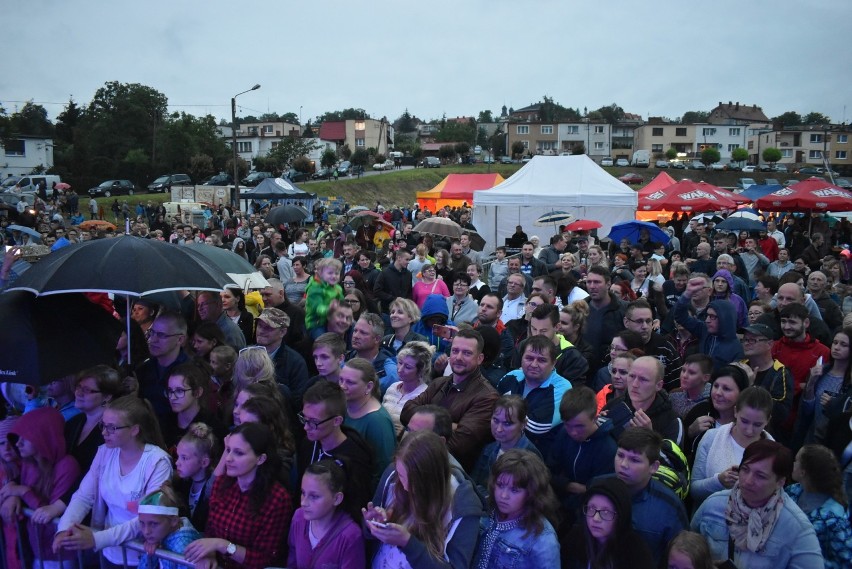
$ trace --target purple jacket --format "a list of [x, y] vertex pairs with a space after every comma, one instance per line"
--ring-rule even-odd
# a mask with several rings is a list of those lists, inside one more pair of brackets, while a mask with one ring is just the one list
[[366, 559], [364, 539], [360, 528], [349, 515], [339, 510], [335, 515], [332, 527], [320, 541], [315, 549], [311, 547], [309, 536], [309, 522], [304, 519], [302, 508], [298, 508], [295, 513], [291, 523], [289, 537], [289, 550], [287, 564], [288, 569], [315, 569], [336, 567], [342, 569], [366, 569]]

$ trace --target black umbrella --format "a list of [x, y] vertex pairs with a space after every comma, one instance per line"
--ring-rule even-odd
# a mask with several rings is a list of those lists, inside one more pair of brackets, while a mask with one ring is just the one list
[[307, 218], [311, 214], [302, 206], [291, 204], [281, 206], [275, 207], [271, 209], [265, 218], [266, 223], [276, 226], [293, 223], [300, 222]]
[[204, 244], [186, 246], [188, 252], [195, 255], [200, 255], [220, 269], [243, 290], [250, 288], [259, 289], [268, 287], [269, 283], [255, 267], [243, 257], [230, 250]]
[[90, 302], [84, 295], [76, 294], [38, 298], [29, 293], [17, 291], [0, 295], [0, 312], [3, 324], [0, 328], [0, 380], [35, 385], [41, 385], [98, 364], [111, 364], [115, 358], [115, 348], [122, 331], [120, 323], [103, 307]]
[[45, 257], [20, 277], [9, 290], [25, 290], [41, 295], [75, 292], [104, 292], [134, 296], [141, 296], [169, 290], [202, 290], [221, 291], [225, 286], [234, 284], [222, 270], [204, 257], [190, 253], [187, 248], [155, 240], [123, 235], [114, 238], [95, 240], [62, 248]]

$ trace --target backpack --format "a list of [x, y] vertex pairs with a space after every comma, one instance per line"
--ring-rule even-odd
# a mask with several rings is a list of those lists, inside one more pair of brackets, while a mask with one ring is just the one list
[[689, 495], [690, 477], [690, 470], [686, 456], [676, 443], [668, 439], [664, 439], [661, 448], [659, 461], [660, 465], [653, 477], [662, 483], [674, 492], [677, 496], [683, 500]]

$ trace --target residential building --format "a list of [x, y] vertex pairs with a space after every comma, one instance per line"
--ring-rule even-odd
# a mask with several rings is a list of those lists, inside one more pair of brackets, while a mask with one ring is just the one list
[[731, 154], [737, 148], [746, 147], [749, 125], [710, 123], [694, 124], [695, 139], [695, 156], [700, 156], [702, 151], [706, 148], [716, 148], [720, 154], [720, 163], [727, 164], [731, 162]]
[[524, 155], [558, 155], [560, 151], [558, 141], [558, 124], [551, 122], [544, 123], [538, 122], [510, 122], [507, 126], [507, 152], [511, 152], [512, 145], [519, 140], [524, 145]]
[[610, 140], [612, 129], [611, 125], [602, 121], [578, 121], [580, 122], [559, 123], [558, 128], [558, 149], [560, 153], [572, 154], [576, 147], [583, 147], [588, 156], [598, 162], [601, 158], [610, 156], [611, 144]]
[[768, 127], [771, 123], [770, 119], [763, 113], [762, 108], [756, 105], [749, 105], [731, 102], [724, 104], [720, 101], [718, 105], [709, 112], [708, 123], [712, 125], [746, 125], [761, 124]]
[[352, 150], [374, 148], [378, 154], [387, 155], [388, 151], [393, 148], [394, 130], [386, 119], [377, 120], [373, 119], [350, 119], [342, 121], [324, 121], [319, 128], [319, 138], [324, 141], [334, 142], [339, 147], [346, 145]]
[[[237, 143], [237, 155], [244, 160], [253, 168], [253, 162], [255, 158], [265, 156], [282, 141], [285, 137], [290, 136], [296, 137], [301, 136], [301, 127], [295, 124], [282, 122], [260, 122], [258, 123], [246, 123], [239, 125], [236, 133]], [[233, 143], [231, 126], [219, 126], [218, 131], [229, 146]]]
[[830, 125], [817, 125], [781, 126], [751, 129], [747, 143], [750, 156], [749, 161], [754, 164], [763, 163], [762, 154], [763, 150], [768, 147], [778, 148], [781, 153], [780, 164], [796, 167], [805, 165], [824, 166], [823, 155], [833, 169], [841, 169], [847, 172], [852, 166], [852, 145], [850, 145], [850, 136], [852, 129], [846, 125]]
[[[700, 127], [692, 124], [670, 123], [665, 121], [660, 117], [649, 117], [646, 123], [635, 128], [633, 135], [634, 139], [633, 150], [647, 150], [651, 152], [654, 160], [663, 158], [668, 150], [672, 147], [684, 159], [694, 158], [696, 154], [696, 132]], [[619, 152], [614, 152], [618, 157], [622, 157]]]
[[0, 140], [0, 149], [2, 149], [2, 158], [0, 162], [0, 174], [5, 179], [8, 175], [19, 176], [31, 173], [34, 169], [41, 168], [45, 170], [52, 168], [54, 164], [53, 153], [53, 140], [49, 138], [23, 135], [16, 135], [5, 142], [5, 146]]

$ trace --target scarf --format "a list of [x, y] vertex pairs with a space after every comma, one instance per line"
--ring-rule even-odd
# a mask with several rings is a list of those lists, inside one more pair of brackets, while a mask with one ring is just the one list
[[522, 518], [518, 518], [505, 522], [499, 522], [496, 518], [496, 511], [491, 516], [489, 528], [481, 538], [482, 546], [482, 550], [479, 564], [477, 569], [487, 569], [491, 566], [490, 562], [493, 548], [497, 540], [501, 534], [516, 528], [519, 524]]
[[757, 553], [763, 549], [779, 518], [784, 505], [783, 496], [783, 490], [779, 488], [776, 491], [765, 505], [759, 508], [752, 508], [745, 503], [737, 483], [730, 492], [726, 512], [726, 519], [730, 537], [738, 549]]

